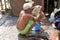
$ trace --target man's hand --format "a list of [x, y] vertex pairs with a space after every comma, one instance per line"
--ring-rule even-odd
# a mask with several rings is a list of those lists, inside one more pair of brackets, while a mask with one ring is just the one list
[[34, 19], [35, 22], [39, 21], [40, 14], [38, 14], [36, 18], [35, 16]]

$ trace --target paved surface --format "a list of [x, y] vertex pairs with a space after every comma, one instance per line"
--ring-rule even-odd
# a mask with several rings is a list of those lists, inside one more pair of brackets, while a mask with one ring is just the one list
[[9, 27], [0, 27], [0, 40], [18, 40], [18, 34], [17, 30], [15, 26], [11, 26]]
[[15, 17], [11, 17], [13, 18], [10, 18], [7, 20], [6, 21], [1, 27], [0, 25], [0, 40], [18, 40], [18, 32], [16, 28], [16, 24], [17, 18]]

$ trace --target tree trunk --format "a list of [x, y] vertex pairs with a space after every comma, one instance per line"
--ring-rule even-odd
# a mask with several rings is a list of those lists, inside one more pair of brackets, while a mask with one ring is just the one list
[[[22, 9], [22, 7], [25, 2], [25, 0], [10, 0], [10, 3], [12, 10], [13, 15], [18, 16], [20, 12]], [[32, 0], [36, 3], [33, 5], [38, 5], [38, 4], [43, 6], [44, 2], [43, 4], [44, 0], [43, 2], [42, 0], [40, 4], [40, 0], [36, 1], [38, 0]]]
[[22, 5], [23, 5], [25, 1], [23, 0], [10, 0], [10, 4], [12, 9], [12, 12], [14, 16], [18, 16], [20, 12], [22, 9]]

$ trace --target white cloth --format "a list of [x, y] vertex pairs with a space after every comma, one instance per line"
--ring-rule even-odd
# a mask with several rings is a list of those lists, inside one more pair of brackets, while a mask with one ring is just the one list
[[55, 8], [53, 12], [52, 12], [50, 17], [53, 18], [54, 18], [56, 12], [60, 11], [60, 7], [59, 9]]
[[23, 5], [23, 9], [26, 10], [32, 7], [32, 4], [30, 3], [26, 3]]
[[37, 16], [40, 11], [40, 9], [43, 7], [39, 5], [35, 5], [37, 6], [34, 6], [33, 12], [32, 10], [33, 15]]
[[52, 27], [55, 28], [56, 28], [55, 24], [52, 24]]

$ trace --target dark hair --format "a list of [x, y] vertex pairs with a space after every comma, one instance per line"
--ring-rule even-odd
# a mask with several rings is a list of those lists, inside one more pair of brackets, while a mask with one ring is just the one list
[[56, 12], [54, 17], [55, 17], [59, 18], [60, 16], [60, 11], [59, 11], [57, 12]]

